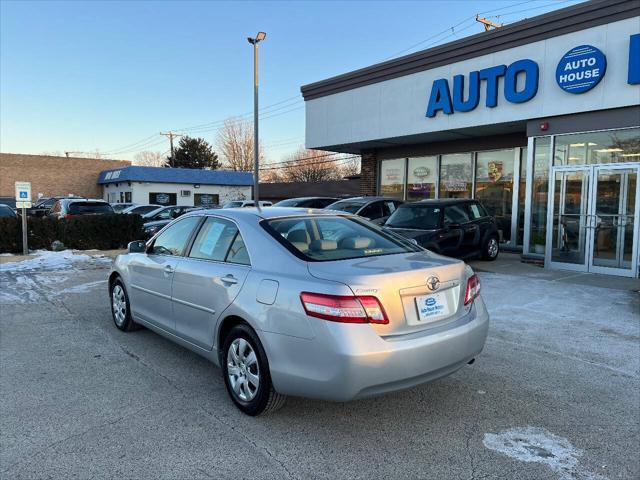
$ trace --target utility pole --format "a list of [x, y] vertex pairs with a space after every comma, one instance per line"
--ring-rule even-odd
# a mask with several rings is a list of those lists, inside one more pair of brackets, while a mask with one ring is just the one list
[[248, 37], [247, 39], [249, 43], [253, 45], [254, 61], [254, 142], [253, 146], [254, 158], [254, 181], [253, 198], [255, 207], [259, 207], [259, 141], [258, 126], [259, 120], [258, 109], [258, 88], [259, 84], [258, 79], [258, 44], [267, 37], [265, 32], [258, 32], [255, 38]]
[[174, 138], [178, 138], [184, 136], [183, 134], [177, 134], [171, 131], [167, 132], [160, 132], [160, 135], [169, 137], [170, 143], [170, 148], [171, 152], [170, 161], [170, 166], [173, 167], [174, 165], [174, 144], [173, 140]]
[[476, 21], [483, 24], [486, 31], [499, 28], [503, 26], [503, 24], [498, 24], [491, 21], [485, 18], [479, 17], [479, 13], [476, 16]]

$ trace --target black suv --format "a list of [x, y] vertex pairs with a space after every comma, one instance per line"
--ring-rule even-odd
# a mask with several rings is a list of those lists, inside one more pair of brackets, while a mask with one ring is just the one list
[[340, 211], [347, 213], [355, 214], [365, 218], [381, 226], [389, 217], [403, 202], [392, 198], [376, 197], [354, 197], [337, 201], [325, 207], [324, 209]]
[[497, 224], [494, 218], [488, 214], [483, 206], [477, 200], [444, 199], [440, 200], [428, 200], [412, 203], [406, 203], [400, 206], [389, 218], [385, 224], [384, 228], [413, 240], [419, 245], [427, 249], [444, 255], [462, 258], [480, 256], [484, 259], [492, 261], [498, 257], [499, 249], [499, 240]]

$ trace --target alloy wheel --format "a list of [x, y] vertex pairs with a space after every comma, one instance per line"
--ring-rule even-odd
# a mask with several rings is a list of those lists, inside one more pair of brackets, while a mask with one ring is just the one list
[[487, 251], [490, 257], [493, 258], [498, 255], [499, 248], [498, 241], [494, 238], [490, 238], [488, 244]]
[[227, 372], [230, 384], [235, 395], [242, 401], [248, 402], [254, 399], [258, 391], [260, 380], [260, 373], [258, 361], [256, 354], [249, 342], [242, 338], [236, 338], [229, 347], [227, 355]]
[[117, 284], [114, 287], [112, 291], [112, 304], [113, 312], [115, 323], [119, 326], [123, 325], [126, 319], [127, 310], [126, 299], [125, 295], [124, 290], [121, 285]]

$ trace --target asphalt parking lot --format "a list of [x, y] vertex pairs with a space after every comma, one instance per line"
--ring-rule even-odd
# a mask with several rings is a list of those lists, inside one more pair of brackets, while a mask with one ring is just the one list
[[570, 480], [639, 479], [640, 473], [640, 295], [630, 291], [566, 284], [505, 274], [479, 273], [492, 322], [486, 349], [474, 364], [438, 382], [378, 398], [338, 404], [291, 398], [283, 409], [270, 416], [253, 418], [242, 415], [228, 399], [219, 370], [201, 358], [147, 330], [123, 334], [112, 325], [106, 288], [109, 259], [84, 257], [78, 260], [0, 269], [0, 478], [76, 478], [355, 479], [549, 479]]

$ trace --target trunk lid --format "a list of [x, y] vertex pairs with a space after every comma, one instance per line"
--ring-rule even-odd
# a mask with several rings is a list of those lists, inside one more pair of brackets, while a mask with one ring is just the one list
[[[321, 262], [308, 262], [309, 273], [316, 278], [340, 282], [350, 287], [355, 295], [373, 295], [379, 299], [389, 319], [389, 325], [371, 324], [380, 336], [402, 335], [421, 331], [454, 321], [466, 312], [463, 306], [463, 298], [466, 285], [466, 266], [462, 261], [426, 252], [385, 255], [345, 260]], [[435, 276], [440, 282], [433, 291], [428, 287], [428, 280]], [[423, 311], [428, 305], [443, 307], [439, 312]]]

